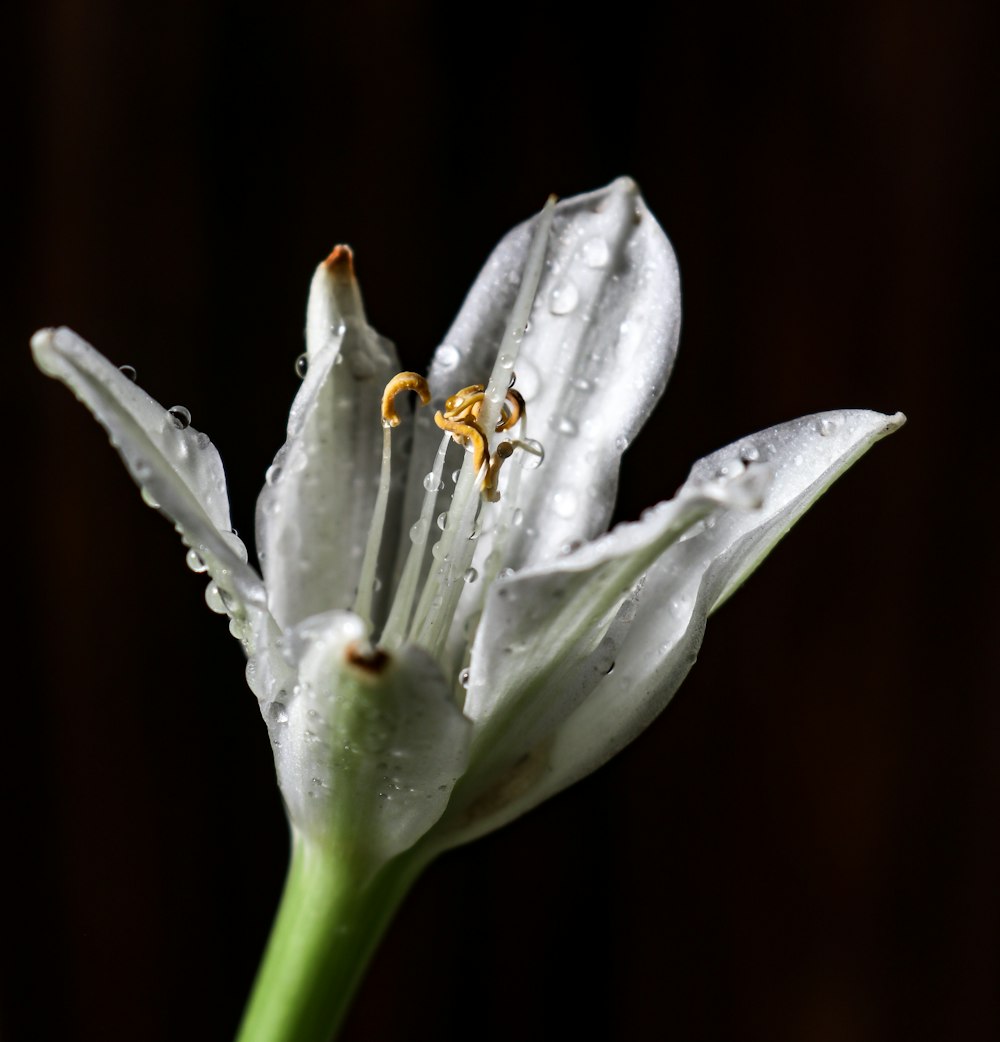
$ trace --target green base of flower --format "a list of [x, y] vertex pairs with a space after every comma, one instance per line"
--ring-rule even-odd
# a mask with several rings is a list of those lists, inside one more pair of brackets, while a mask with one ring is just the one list
[[329, 1042], [334, 1037], [370, 959], [391, 918], [426, 861], [411, 854], [399, 856], [363, 884], [328, 852], [297, 839], [293, 846], [291, 863], [275, 924], [237, 1036], [237, 1042]]

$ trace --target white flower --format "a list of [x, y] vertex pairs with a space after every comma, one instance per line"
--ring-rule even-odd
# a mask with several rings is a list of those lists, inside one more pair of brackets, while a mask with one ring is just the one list
[[[604, 535], [615, 496], [619, 458], [661, 395], [675, 352], [681, 318], [677, 269], [670, 245], [629, 179], [566, 201], [510, 232], [491, 255], [433, 362], [427, 384], [432, 403], [391, 431], [383, 422], [383, 392], [400, 369], [393, 346], [367, 325], [348, 249], [339, 246], [317, 270], [309, 296], [303, 385], [292, 406], [286, 442], [268, 472], [256, 515], [259, 575], [232, 529], [221, 460], [208, 438], [193, 429], [184, 410], [166, 411], [70, 330], [43, 330], [31, 342], [39, 367], [66, 383], [103, 424], [146, 498], [176, 524], [196, 571], [208, 570], [210, 606], [227, 614], [249, 657], [247, 673], [273, 743], [278, 776], [294, 831], [368, 872], [419, 842], [430, 853], [464, 841], [514, 818], [603, 763], [649, 724], [666, 704], [695, 660], [706, 620], [832, 481], [904, 418], [851, 409], [807, 417], [760, 432], [698, 461], [675, 498]], [[424, 391], [423, 381], [411, 374], [392, 386]], [[525, 411], [507, 387], [514, 373]], [[389, 393], [385, 415], [404, 402]]]

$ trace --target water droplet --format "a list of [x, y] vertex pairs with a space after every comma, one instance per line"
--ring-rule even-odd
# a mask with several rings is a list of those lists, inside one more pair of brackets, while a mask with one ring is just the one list
[[591, 380], [581, 377], [577, 377], [572, 380], [572, 384], [573, 388], [581, 392], [589, 392], [592, 388]]
[[285, 704], [280, 702], [273, 702], [269, 708], [269, 714], [272, 722], [281, 725], [287, 724], [289, 717]]
[[840, 426], [841, 421], [837, 418], [831, 417], [822, 417], [817, 424], [817, 429], [820, 435], [824, 437], [828, 437], [835, 433]]
[[160, 504], [159, 503], [147, 487], [143, 486], [140, 490], [142, 501], [148, 506], [154, 509], [159, 509]]
[[443, 540], [439, 540], [432, 545], [431, 550], [432, 557], [436, 560], [448, 560], [448, 556], [444, 554]]
[[474, 583], [478, 577], [478, 572], [474, 567], [470, 567], [465, 572], [463, 578], [466, 583]]
[[445, 511], [438, 514], [436, 521], [437, 526], [440, 530], [444, 531], [446, 527], [448, 518], [448, 512]]
[[434, 472], [430, 471], [424, 476], [423, 483], [423, 487], [429, 492], [433, 492], [440, 491], [444, 486], [444, 482], [437, 478]]
[[207, 564], [194, 549], [189, 549], [186, 555], [186, 564], [192, 572], [199, 573], [203, 573], [207, 571]]
[[167, 410], [170, 421], [175, 428], [181, 430], [187, 429], [190, 425], [191, 421], [191, 415], [189, 410], [182, 406], [174, 406]]
[[523, 512], [521, 508], [515, 508], [512, 515], [511, 521], [512, 525], [516, 527], [522, 525], [523, 521]]
[[522, 467], [526, 470], [533, 470], [540, 466], [544, 459], [545, 451], [541, 443], [533, 439], [525, 439], [521, 444], [522, 451], [520, 457]]
[[599, 236], [597, 236], [587, 241], [583, 246], [581, 252], [584, 263], [590, 268], [601, 268], [607, 265], [610, 255], [610, 251], [606, 240]]
[[514, 568], [507, 567], [500, 570], [497, 575], [497, 579], [508, 579], [514, 575]]
[[421, 518], [410, 527], [409, 535], [412, 542], [417, 543], [426, 537], [428, 529], [427, 519]]
[[307, 374], [309, 365], [308, 355], [304, 353], [295, 358], [294, 369], [296, 376], [300, 379], [304, 379]]
[[457, 483], [459, 479], [461, 473], [460, 469], [457, 469], [451, 472], [451, 479], [453, 483]]
[[629, 441], [627, 437], [623, 435], [619, 435], [615, 440], [614, 444], [615, 448], [618, 452], [624, 452], [627, 448], [629, 444]]
[[745, 463], [757, 461], [760, 457], [760, 453], [756, 446], [750, 444], [740, 447], [740, 459]]
[[210, 582], [206, 588], [205, 595], [205, 600], [210, 610], [218, 614], [226, 614], [227, 610], [221, 591], [215, 582]]
[[577, 497], [575, 492], [569, 488], [562, 488], [555, 493], [552, 500], [552, 506], [555, 513], [559, 516], [566, 519], [572, 518], [575, 514], [577, 509]]
[[267, 470], [265, 476], [266, 485], [272, 486], [276, 484], [281, 476], [282, 470], [280, 466], [276, 464], [272, 464]]
[[502, 353], [498, 359], [498, 364], [501, 369], [505, 370], [509, 370], [513, 368], [514, 359], [513, 356], [507, 353]]
[[470, 670], [466, 668], [459, 673], [458, 682], [463, 689], [467, 689], [470, 681]]
[[516, 344], [520, 344], [523, 340], [527, 327], [513, 327], [510, 332], [511, 338]]
[[566, 436], [573, 436], [577, 434], [578, 430], [576, 422], [570, 417], [563, 414], [555, 414], [549, 418], [549, 427], [557, 432]]
[[469, 534], [468, 539], [470, 541], [474, 541], [479, 538], [482, 528], [482, 518], [477, 517]]
[[119, 371], [130, 381], [135, 382], [137, 375], [136, 369], [132, 366], [127, 364], [125, 365], [119, 366]]
[[549, 300], [549, 309], [552, 314], [559, 315], [565, 315], [571, 313], [579, 303], [579, 294], [575, 285], [568, 281], [552, 290]]
[[438, 348], [434, 356], [433, 363], [436, 367], [447, 371], [455, 368], [458, 364], [460, 360], [460, 354], [457, 348], [452, 345], [446, 344], [442, 344]]

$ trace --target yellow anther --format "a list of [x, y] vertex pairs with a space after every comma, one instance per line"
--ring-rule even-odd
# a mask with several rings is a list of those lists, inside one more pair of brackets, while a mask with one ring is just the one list
[[499, 472], [503, 462], [511, 456], [514, 450], [514, 443], [505, 440], [498, 444], [491, 459], [483, 485], [482, 493], [489, 502], [497, 502], [500, 498], [498, 487]]
[[417, 394], [422, 405], [426, 405], [430, 401], [431, 395], [429, 386], [425, 378], [415, 372], [402, 372], [393, 377], [387, 384], [383, 393], [381, 409], [384, 423], [391, 427], [399, 426], [401, 420], [395, 408], [395, 398], [404, 391], [412, 391]]
[[525, 401], [519, 392], [510, 388], [507, 393], [501, 417], [494, 429], [498, 432], [510, 429], [518, 423], [525, 412]]
[[434, 418], [435, 424], [441, 429], [451, 433], [455, 441], [461, 444], [472, 442], [473, 446], [475, 471], [478, 475], [484, 463], [489, 467], [490, 459], [488, 440], [485, 434], [474, 419], [451, 419], [438, 410]]
[[443, 412], [446, 418], [453, 419], [462, 419], [468, 416], [471, 410], [481, 402], [484, 396], [485, 386], [481, 384], [467, 386], [446, 399]]

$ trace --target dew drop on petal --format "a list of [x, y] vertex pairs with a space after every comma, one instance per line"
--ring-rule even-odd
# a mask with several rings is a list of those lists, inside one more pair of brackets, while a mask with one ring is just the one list
[[511, 520], [512, 525], [516, 527], [522, 525], [523, 521], [523, 513], [522, 509], [518, 507], [513, 512]]
[[575, 515], [577, 508], [577, 497], [575, 492], [569, 488], [560, 488], [554, 495], [552, 501], [552, 506], [555, 513], [559, 516], [565, 519], [571, 518]]
[[581, 377], [577, 377], [572, 380], [572, 384], [573, 388], [581, 392], [589, 392], [592, 388], [592, 384], [588, 379]]
[[505, 352], [500, 354], [498, 361], [500, 368], [504, 370], [509, 370], [513, 368], [514, 359], [512, 355]]
[[159, 509], [160, 505], [148, 488], [144, 486], [140, 490], [141, 498], [146, 505], [154, 509]]
[[197, 573], [203, 573], [207, 571], [207, 564], [194, 549], [189, 549], [186, 555], [186, 564], [191, 571]]
[[464, 689], [468, 687], [470, 679], [470, 670], [466, 668], [459, 673], [458, 682], [460, 686]]
[[272, 486], [277, 483], [281, 475], [282, 471], [280, 465], [272, 464], [267, 470], [265, 474], [265, 481], [267, 485]]
[[409, 534], [411, 541], [415, 543], [425, 538], [428, 530], [428, 525], [426, 519], [421, 518], [410, 527]]
[[740, 447], [740, 459], [745, 463], [757, 461], [760, 457], [760, 453], [756, 446], [750, 444]]
[[443, 531], [446, 527], [448, 518], [448, 511], [440, 512], [436, 519], [436, 524], [439, 529]]
[[507, 567], [500, 570], [497, 575], [497, 578], [501, 580], [511, 578], [514, 574], [514, 568]]
[[451, 479], [453, 483], [457, 483], [459, 479], [461, 471], [457, 469], [451, 472]]
[[444, 488], [444, 483], [436, 477], [433, 470], [424, 475], [423, 486], [426, 491], [432, 492], [439, 491]]
[[438, 348], [434, 356], [433, 363], [436, 367], [447, 371], [455, 368], [458, 364], [460, 360], [460, 354], [457, 348], [449, 344], [442, 344]]
[[466, 583], [474, 583], [478, 577], [478, 572], [474, 567], [470, 567], [465, 572], [463, 578]]
[[559, 315], [565, 315], [571, 313], [576, 307], [579, 301], [579, 294], [575, 285], [569, 280], [552, 290], [549, 300], [549, 309], [552, 314]]
[[624, 452], [627, 448], [629, 444], [629, 441], [627, 437], [623, 435], [619, 435], [615, 440], [614, 444], [615, 448], [618, 452]]
[[119, 366], [119, 371], [130, 381], [135, 382], [137, 375], [136, 369], [132, 366], [127, 364], [125, 365]]
[[296, 376], [300, 379], [304, 379], [308, 372], [309, 362], [308, 355], [304, 353], [298, 356], [294, 363], [294, 369]]
[[218, 614], [226, 614], [227, 609], [221, 591], [215, 582], [210, 582], [206, 588], [205, 595], [205, 600], [208, 607], [214, 612]]
[[584, 263], [590, 268], [601, 268], [607, 265], [610, 257], [610, 252], [607, 242], [603, 237], [595, 236], [584, 243], [581, 252]]
[[840, 426], [840, 420], [833, 417], [822, 417], [818, 422], [816, 426], [819, 434], [824, 437], [828, 437], [834, 434]]
[[191, 415], [189, 410], [182, 406], [174, 406], [167, 410], [170, 421], [175, 428], [179, 430], [187, 429], [190, 425], [191, 421]]
[[550, 428], [566, 436], [573, 436], [577, 434], [578, 430], [577, 424], [573, 418], [564, 414], [557, 413], [550, 417], [549, 424]]
[[526, 439], [522, 444], [522, 450], [520, 454], [520, 459], [522, 467], [526, 470], [533, 470], [540, 466], [544, 459], [545, 452], [541, 443], [533, 439]]

